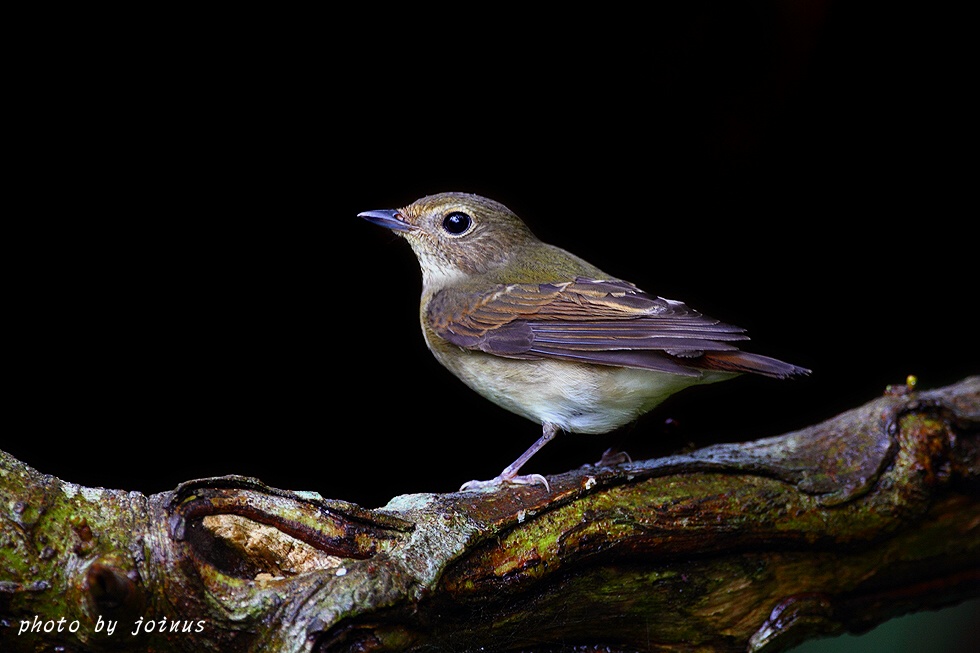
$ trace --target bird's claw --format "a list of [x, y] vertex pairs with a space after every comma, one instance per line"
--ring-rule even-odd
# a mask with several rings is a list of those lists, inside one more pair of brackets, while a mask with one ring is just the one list
[[465, 483], [461, 486], [459, 491], [477, 491], [489, 488], [495, 489], [507, 485], [543, 485], [546, 491], [550, 492], [550, 486], [546, 478], [540, 474], [531, 474], [529, 475], [522, 475], [506, 476], [502, 475], [486, 481], [472, 480]]
[[628, 453], [611, 448], [604, 451], [599, 461], [593, 464], [584, 466], [587, 467], [599, 468], [608, 467], [614, 467], [626, 463], [632, 463], [632, 460]]

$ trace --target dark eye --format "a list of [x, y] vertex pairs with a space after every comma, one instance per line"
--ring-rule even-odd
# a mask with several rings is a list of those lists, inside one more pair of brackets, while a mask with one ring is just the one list
[[443, 227], [448, 233], [456, 235], [463, 233], [468, 229], [472, 221], [469, 215], [461, 212], [452, 212], [445, 216], [443, 223]]

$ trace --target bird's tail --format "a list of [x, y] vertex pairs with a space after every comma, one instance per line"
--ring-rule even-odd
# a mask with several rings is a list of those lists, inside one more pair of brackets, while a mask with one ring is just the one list
[[741, 351], [712, 351], [705, 352], [698, 362], [701, 368], [721, 371], [741, 373], [753, 373], [779, 379], [810, 374], [810, 370], [769, 357]]

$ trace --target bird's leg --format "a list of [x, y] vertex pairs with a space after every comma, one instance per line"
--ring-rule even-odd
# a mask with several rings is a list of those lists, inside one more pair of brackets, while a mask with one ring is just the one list
[[517, 473], [524, 464], [536, 453], [555, 437], [559, 430], [558, 425], [546, 422], [542, 424], [543, 430], [542, 436], [516, 460], [502, 471], [500, 477], [504, 480], [514, 483], [525, 484], [534, 484], [540, 481], [548, 490], [551, 490], [545, 478], [541, 474], [536, 474], [525, 476], [518, 476]]
[[550, 486], [544, 476], [539, 474], [521, 475], [516, 474], [524, 464], [536, 453], [557, 435], [559, 428], [556, 424], [546, 422], [542, 424], [543, 431], [542, 436], [517, 459], [503, 470], [499, 476], [488, 481], [469, 481], [460, 488], [461, 491], [479, 489], [490, 486], [496, 486], [507, 483], [526, 485], [542, 484], [550, 493]]

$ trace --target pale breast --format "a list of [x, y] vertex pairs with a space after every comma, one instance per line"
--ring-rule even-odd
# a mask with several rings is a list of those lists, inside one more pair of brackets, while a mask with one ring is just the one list
[[672, 394], [691, 385], [731, 378], [732, 374], [712, 374], [699, 377], [682, 376], [647, 370], [586, 364], [554, 360], [520, 360], [504, 358], [476, 351], [456, 350], [448, 354], [432, 347], [432, 352], [439, 361], [472, 389], [505, 409], [539, 423], [548, 422], [556, 424], [566, 431], [584, 433], [605, 433], [631, 422], [660, 403]]

